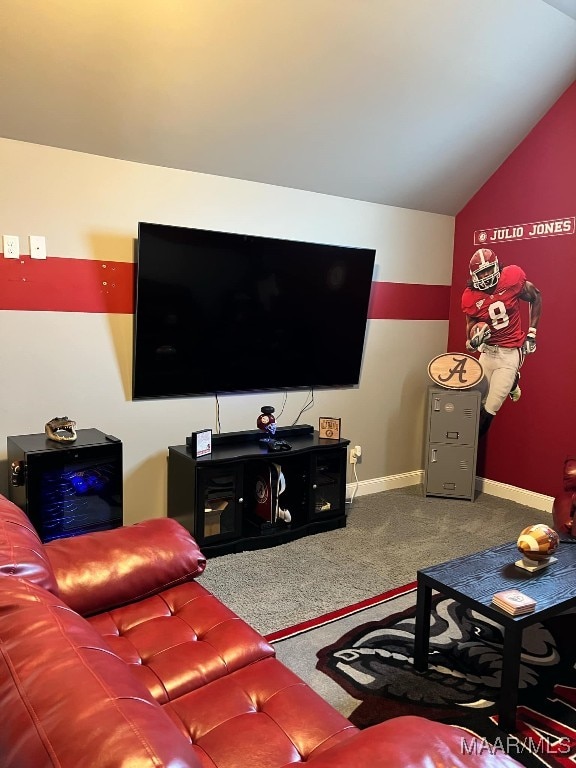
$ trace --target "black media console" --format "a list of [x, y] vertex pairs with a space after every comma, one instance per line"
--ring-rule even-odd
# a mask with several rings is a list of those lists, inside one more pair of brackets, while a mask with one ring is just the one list
[[[278, 428], [276, 437], [289, 443], [292, 450], [273, 453], [260, 443], [263, 433], [258, 430], [213, 435], [211, 455], [195, 458], [187, 445], [168, 447], [168, 516], [176, 519], [192, 533], [206, 555], [214, 556], [278, 545], [304, 536], [345, 526], [346, 449], [350, 441], [322, 439], [310, 425]], [[277, 498], [279, 507], [290, 514], [290, 522], [275, 517], [274, 512], [280, 472], [285, 481]], [[272, 504], [272, 516], [267, 515]]]

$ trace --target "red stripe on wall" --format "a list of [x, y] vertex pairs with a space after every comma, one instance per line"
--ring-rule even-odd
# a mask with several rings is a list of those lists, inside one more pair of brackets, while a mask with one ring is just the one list
[[[134, 310], [134, 263], [51, 257], [45, 260], [35, 260], [25, 256], [18, 259], [0, 258], [0, 309], [9, 310], [131, 314]], [[446, 320], [449, 314], [450, 286], [373, 282], [369, 308], [369, 319]]]
[[25, 255], [19, 259], [0, 258], [0, 310], [52, 311], [94, 313], [112, 313], [131, 314], [134, 310], [134, 264], [123, 262], [107, 262], [92, 260], [51, 257], [45, 260], [34, 260]]
[[450, 294], [450, 286], [375, 282], [372, 286], [368, 317], [372, 319], [434, 320], [447, 320], [449, 316]]

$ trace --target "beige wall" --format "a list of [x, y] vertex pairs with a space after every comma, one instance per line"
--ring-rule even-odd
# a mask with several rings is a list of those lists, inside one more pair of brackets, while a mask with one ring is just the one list
[[[0, 139], [0, 234], [19, 235], [23, 252], [30, 234], [45, 235], [49, 257], [88, 258], [131, 262], [138, 220], [377, 249], [376, 281], [449, 285], [451, 280], [454, 218], [411, 211], [238, 180], [138, 164], [47, 147]], [[0, 426], [0, 492], [7, 493], [6, 436], [42, 432], [47, 419], [65, 414], [77, 421], [78, 428], [94, 427], [116, 435], [124, 442], [125, 518], [126, 523], [165, 514], [167, 445], [182, 444], [191, 430], [209, 427], [216, 431], [216, 405], [213, 397], [137, 402], [130, 401], [132, 317], [125, 315], [1, 311]], [[319, 415], [341, 416], [343, 435], [364, 448], [357, 475], [363, 481], [422, 469], [423, 405], [427, 385], [426, 364], [435, 355], [445, 351], [448, 321], [369, 321], [361, 384], [358, 389], [316, 392], [314, 409], [307, 411], [299, 422], [317, 425]], [[282, 405], [282, 392], [220, 397], [220, 424], [223, 432], [253, 428], [261, 404]], [[280, 425], [291, 424], [306, 401], [306, 392], [289, 393]], [[62, 291], [74, 291], [74, 285], [62, 285]]]

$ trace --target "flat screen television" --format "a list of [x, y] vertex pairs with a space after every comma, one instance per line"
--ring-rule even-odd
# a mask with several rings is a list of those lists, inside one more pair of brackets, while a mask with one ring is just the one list
[[223, 393], [356, 386], [359, 382], [375, 256], [375, 250], [287, 240], [140, 222], [136, 252], [136, 299], [134, 320], [133, 399], [182, 397]]

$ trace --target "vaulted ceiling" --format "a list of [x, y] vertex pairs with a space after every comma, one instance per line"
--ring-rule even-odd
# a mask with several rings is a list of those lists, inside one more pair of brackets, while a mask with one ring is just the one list
[[1, 0], [0, 23], [2, 30], [0, 136], [132, 161], [244, 179], [437, 213], [456, 214], [576, 78], [576, 0], [162, 0], [49, 0]]

